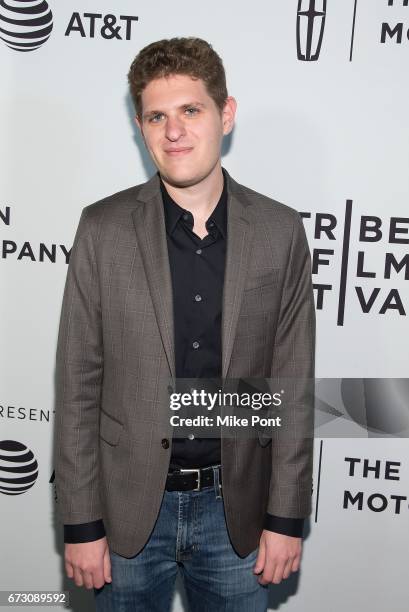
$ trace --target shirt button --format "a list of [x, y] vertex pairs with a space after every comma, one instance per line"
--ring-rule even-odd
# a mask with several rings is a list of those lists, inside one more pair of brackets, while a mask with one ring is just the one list
[[199, 254], [199, 256], [202, 252], [202, 248], [201, 250], [200, 248], [196, 250], [196, 254]]
[[214, 222], [212, 221], [211, 221], [207, 224], [209, 228], [210, 227], [213, 227], [214, 226]]
[[189, 216], [188, 213], [184, 213], [183, 215], [183, 219], [186, 220], [190, 217]]
[[195, 349], [199, 348], [200, 345], [198, 341], [194, 341], [192, 344], [192, 347]]
[[191, 440], [193, 440], [195, 438], [194, 433], [193, 435], [192, 433], [188, 435], [188, 439]]
[[162, 438], [161, 445], [164, 449], [168, 449], [169, 447], [169, 440], [166, 438], [164, 438], [163, 440]]
[[198, 295], [195, 295], [195, 301], [197, 301], [198, 302], [202, 300], [202, 298], [200, 294], [196, 294]]

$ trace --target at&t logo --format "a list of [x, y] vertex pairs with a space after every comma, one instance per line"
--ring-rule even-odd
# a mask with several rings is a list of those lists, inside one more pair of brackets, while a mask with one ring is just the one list
[[[11, 49], [24, 52], [32, 51], [38, 49], [47, 41], [51, 34], [53, 27], [53, 15], [46, 0], [0, 0], [0, 39]], [[135, 28], [135, 22], [139, 21], [139, 17], [134, 15], [118, 15], [89, 12], [87, 13], [73, 12], [67, 22], [64, 35], [68, 37], [94, 38], [98, 37], [107, 40], [131, 41]]]
[[46, 1], [44, 0], [0, 0], [0, 37], [8, 47], [17, 51], [26, 52], [36, 50], [47, 41], [51, 33], [53, 26], [53, 15]]
[[32, 451], [23, 444], [14, 440], [2, 440], [0, 443], [0, 493], [7, 495], [19, 495], [28, 491], [36, 482], [38, 475], [38, 463], [34, 456]]

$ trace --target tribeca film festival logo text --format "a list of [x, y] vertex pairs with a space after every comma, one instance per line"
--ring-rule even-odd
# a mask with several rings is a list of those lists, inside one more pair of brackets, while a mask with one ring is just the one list
[[[409, 243], [409, 218], [393, 216], [386, 218], [368, 214], [358, 217], [354, 226], [352, 215], [352, 200], [347, 200], [343, 222], [334, 213], [319, 213], [301, 212], [305, 227], [312, 232], [313, 243], [311, 249], [313, 283], [317, 310], [326, 310], [330, 307], [328, 298], [333, 292], [337, 292], [337, 325], [343, 325], [346, 311], [346, 299], [349, 285], [353, 285], [349, 294], [353, 303], [365, 315], [371, 314], [397, 316], [405, 316], [408, 308], [407, 298], [409, 275], [409, 255], [407, 247]], [[336, 252], [334, 242], [339, 248], [340, 267], [335, 268], [334, 257]], [[321, 281], [316, 278], [321, 272], [330, 277], [331, 282]], [[351, 247], [359, 247], [353, 258], [350, 253]], [[351, 237], [353, 229], [357, 235], [356, 242]]]

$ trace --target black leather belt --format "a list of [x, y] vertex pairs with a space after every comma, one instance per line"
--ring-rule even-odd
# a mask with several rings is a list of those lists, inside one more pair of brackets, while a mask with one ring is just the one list
[[181, 469], [170, 472], [168, 474], [165, 487], [167, 491], [201, 491], [203, 487], [206, 487], [214, 485], [214, 467], [217, 467], [219, 475], [219, 483], [221, 486], [221, 465], [195, 469]]

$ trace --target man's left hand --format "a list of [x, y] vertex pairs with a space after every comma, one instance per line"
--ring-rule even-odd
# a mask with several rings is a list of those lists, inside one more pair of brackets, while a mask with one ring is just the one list
[[301, 538], [284, 535], [267, 530], [263, 530], [260, 540], [258, 556], [253, 570], [255, 574], [261, 574], [258, 583], [265, 585], [271, 583], [278, 584], [284, 579], [288, 578], [292, 572], [298, 571], [300, 565], [302, 545], [302, 540]]

